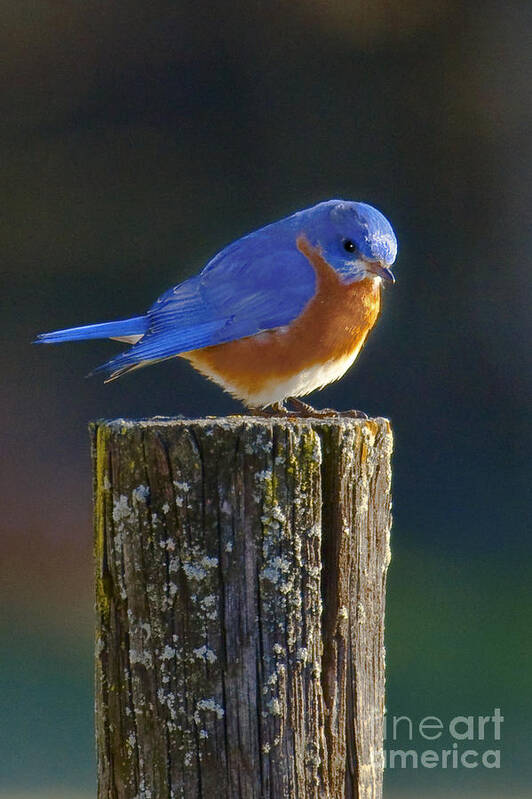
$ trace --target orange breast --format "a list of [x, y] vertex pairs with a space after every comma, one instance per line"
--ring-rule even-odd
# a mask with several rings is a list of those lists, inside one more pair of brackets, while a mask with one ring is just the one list
[[182, 354], [197, 368], [212, 377], [218, 375], [223, 383], [228, 383], [246, 395], [257, 393], [273, 379], [283, 380], [306, 369], [350, 356], [354, 352], [359, 350], [378, 317], [380, 309], [380, 281], [369, 278], [348, 284], [344, 283], [333, 268], [324, 259], [319, 248], [314, 247], [301, 235], [297, 241], [298, 248], [308, 259], [316, 273], [316, 292], [303, 311], [290, 325], [226, 343]]

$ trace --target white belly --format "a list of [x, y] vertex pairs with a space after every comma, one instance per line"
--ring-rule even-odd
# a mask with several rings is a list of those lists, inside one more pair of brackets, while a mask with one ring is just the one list
[[330, 362], [326, 364], [320, 364], [303, 370], [296, 374], [281, 380], [277, 379], [265, 384], [257, 393], [245, 393], [241, 386], [231, 385], [219, 375], [212, 371], [201, 368], [202, 372], [219, 384], [227, 391], [251, 407], [261, 407], [282, 401], [288, 397], [296, 397], [303, 396], [341, 378], [352, 364], [360, 351], [360, 347], [347, 356]]

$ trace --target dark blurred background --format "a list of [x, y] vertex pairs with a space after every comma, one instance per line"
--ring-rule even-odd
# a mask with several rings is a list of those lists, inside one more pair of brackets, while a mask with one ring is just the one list
[[142, 313], [163, 290], [197, 271], [223, 245], [263, 224], [323, 199], [341, 197], [372, 202], [392, 220], [399, 240], [396, 286], [385, 293], [383, 317], [349, 376], [312, 398], [316, 404], [358, 408], [391, 418], [395, 429], [393, 554], [388, 597], [388, 714], [422, 718], [503, 712], [501, 769], [396, 769], [386, 772], [386, 797], [530, 796], [530, 528], [527, 521], [531, 434], [529, 408], [531, 384], [529, 288], [531, 143], [530, 2], [463, 3], [452, 0], [243, 2], [206, 6], [191, 0], [118, 3], [20, 0], [3, 4], [0, 135], [3, 209], [0, 217], [4, 332], [1, 403], [2, 513], [0, 744], [0, 792], [3, 797], [87, 797], [93, 795], [91, 487], [87, 422], [98, 417], [228, 413], [240, 406], [177, 359], [108, 385], [83, 376], [121, 347], [101, 341], [45, 349], [29, 345], [36, 332]]

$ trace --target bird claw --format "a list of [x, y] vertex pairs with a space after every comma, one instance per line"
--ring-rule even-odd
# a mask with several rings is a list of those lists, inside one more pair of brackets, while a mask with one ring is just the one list
[[355, 410], [343, 411], [339, 411], [329, 408], [317, 409], [297, 398], [289, 397], [288, 401], [295, 407], [296, 415], [305, 418], [349, 418], [368, 419], [367, 414], [361, 411]]
[[273, 403], [267, 406], [259, 408], [249, 408], [251, 415], [266, 418], [313, 418], [317, 419], [340, 418], [368, 419], [368, 415], [365, 412], [356, 410], [340, 411], [331, 408], [317, 409], [297, 398], [289, 397], [288, 401], [295, 409], [290, 411], [282, 402]]
[[272, 418], [276, 417], [287, 418], [295, 417], [299, 414], [295, 412], [287, 409], [281, 401], [267, 406], [259, 408], [249, 408], [250, 412], [253, 416], [257, 416], [265, 418]]

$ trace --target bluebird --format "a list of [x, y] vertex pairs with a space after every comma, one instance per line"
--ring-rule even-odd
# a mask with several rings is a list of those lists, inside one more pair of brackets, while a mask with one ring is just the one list
[[353, 363], [380, 314], [382, 281], [395, 282], [391, 267], [396, 258], [397, 244], [393, 229], [381, 212], [362, 202], [329, 199], [242, 237], [215, 255], [198, 275], [190, 278], [161, 295], [146, 314], [123, 320], [82, 326], [39, 335], [36, 341], [46, 343], [107, 338], [129, 343], [131, 347], [95, 370], [107, 373], [107, 382], [144, 366], [176, 356], [185, 358], [200, 372], [251, 408], [286, 414], [284, 400], [291, 400], [299, 413], [314, 413], [312, 408], [298, 399], [340, 378]]

